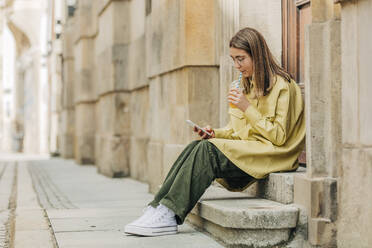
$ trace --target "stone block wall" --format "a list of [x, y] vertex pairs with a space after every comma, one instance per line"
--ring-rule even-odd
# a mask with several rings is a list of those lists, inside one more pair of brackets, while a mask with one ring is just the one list
[[[218, 86], [219, 81], [217, 68], [211, 67], [188, 67], [165, 74], [150, 80], [150, 121], [151, 125], [150, 140], [151, 145], [157, 147], [161, 147], [162, 154], [156, 156], [162, 156], [162, 159], [156, 160], [152, 160], [148, 167], [155, 167], [160, 174], [164, 178], [168, 170], [177, 157], [179, 153], [173, 154], [168, 154], [169, 151], [181, 151], [177, 147], [181, 147], [197, 137], [185, 122], [185, 120], [190, 119], [203, 126], [209, 124], [216, 126], [218, 125], [218, 111], [210, 111], [218, 105], [218, 95], [219, 91]], [[150, 179], [150, 189], [156, 189], [156, 183]], [[167, 148], [176, 147], [176, 150]], [[157, 177], [152, 179], [158, 180]]]
[[95, 164], [95, 156], [96, 108], [97, 97], [96, 90], [96, 66], [94, 56], [95, 42], [95, 38], [97, 34], [97, 18], [94, 7], [97, 1], [86, 0], [78, 1], [77, 10], [75, 14], [75, 21], [73, 37], [74, 63], [74, 93], [75, 115], [75, 152], [74, 150], [75, 160], [80, 164]]
[[75, 75], [73, 46], [74, 44], [73, 38], [74, 30], [74, 18], [69, 18], [66, 24], [63, 35], [63, 60], [62, 91], [62, 112], [60, 117], [59, 136], [58, 144], [60, 153], [63, 158], [74, 158], [75, 146], [75, 118], [74, 85]]
[[[263, 33], [276, 59], [280, 62], [282, 52], [281, 1], [271, 0], [261, 0], [259, 4], [254, 0], [115, 0], [80, 0], [75, 17], [68, 19], [76, 23], [70, 27], [65, 25], [63, 63], [62, 112], [60, 148], [64, 157], [74, 157], [80, 163], [95, 163], [99, 172], [111, 177], [128, 176], [149, 183], [151, 192], [156, 192], [176, 158], [186, 145], [197, 137], [186, 124], [184, 120], [189, 119], [201, 125], [224, 126], [228, 120], [226, 99], [229, 85], [237, 76], [230, 63], [228, 41], [239, 29], [248, 26], [255, 28]], [[307, 137], [307, 173], [294, 178], [294, 202], [304, 206], [309, 214], [308, 228], [310, 245], [329, 247], [357, 247], [370, 246], [372, 241], [368, 232], [371, 228], [372, 214], [370, 206], [372, 195], [367, 189], [371, 188], [372, 133], [369, 128], [372, 118], [369, 109], [371, 87], [368, 79], [369, 59], [372, 54], [370, 43], [371, 0], [311, 0], [312, 24], [307, 28], [305, 40], [305, 62]]]
[[339, 202], [339, 211], [338, 238], [337, 247], [343, 248], [350, 247], [372, 247], [372, 238], [371, 234], [372, 226], [372, 194], [370, 190], [372, 186], [372, 132], [370, 127], [372, 122], [371, 99], [372, 87], [370, 77], [371, 66], [370, 65], [370, 59], [372, 55], [372, 36], [371, 32], [372, 14], [372, 0], [360, 0], [358, 1], [345, 1], [341, 2], [342, 9], [341, 13], [342, 53], [342, 98], [341, 104], [342, 108], [342, 142], [341, 155], [342, 163], [338, 190]]
[[[73, 108], [75, 113], [75, 125], [64, 133], [74, 133], [75, 159], [81, 163], [95, 163], [99, 172], [111, 177], [122, 176], [130, 176], [150, 184], [150, 191], [154, 192], [165, 177], [172, 164], [187, 143], [197, 138], [185, 121], [190, 119], [201, 125], [224, 126], [227, 120], [227, 102], [226, 98], [229, 84], [238, 75], [233, 70], [230, 62], [228, 42], [231, 37], [240, 27], [251, 26], [270, 36], [266, 37], [276, 57], [280, 60], [281, 48], [281, 41], [271, 36], [281, 36], [280, 19], [280, 4], [268, 0], [261, 6], [256, 6], [253, 2], [217, 0], [144, 1], [146, 0], [108, 1], [80, 1], [75, 17], [73, 40], [73, 61], [64, 63], [67, 77], [70, 66], [74, 68], [73, 86], [74, 103], [70, 111], [65, 110], [63, 123], [66, 127]], [[269, 6], [270, 18], [260, 15], [265, 6]], [[65, 56], [71, 53], [71, 49], [65, 49]], [[66, 92], [66, 99], [71, 94]], [[64, 140], [69, 141], [68, 134]]]
[[[68, 85], [64, 89], [66, 99], [73, 94], [74, 104], [65, 108], [63, 113], [64, 137], [61, 142], [67, 149], [67, 143], [73, 139], [75, 149], [71, 153], [79, 163], [95, 163], [99, 172], [111, 177], [122, 176], [130, 176], [150, 184], [150, 191], [154, 192], [165, 177], [172, 164], [187, 143], [197, 138], [184, 120], [190, 119], [201, 125], [224, 126], [227, 119], [227, 102], [226, 97], [229, 85], [236, 75], [231, 67], [228, 43], [230, 38], [239, 29], [239, 18], [242, 27], [248, 24], [268, 33], [271, 25], [278, 23], [277, 4], [272, 5], [271, 10], [275, 15], [270, 19], [255, 18], [255, 22], [247, 17], [249, 12], [239, 11], [239, 1], [213, 0], [148, 1], [144, 0], [118, 1], [85, 1], [80, 1], [74, 18], [75, 24], [71, 35], [73, 42], [70, 48], [65, 47], [64, 57], [74, 59], [65, 61], [65, 82], [73, 82], [72, 92], [67, 93]], [[275, 54], [281, 54], [277, 40], [274, 46]], [[68, 128], [66, 123], [72, 123], [71, 116], [75, 116], [75, 124]], [[251, 5], [240, 1], [243, 10]], [[69, 73], [72, 67], [74, 76], [70, 80]]]
[[[59, 53], [55, 53], [50, 57], [50, 61], [52, 65], [50, 68], [54, 72], [51, 76], [49, 83], [50, 90], [52, 97], [51, 96], [50, 114], [51, 112], [50, 121], [50, 128], [49, 149], [50, 153], [55, 155], [60, 154], [58, 141], [60, 137], [61, 132], [58, 132], [58, 129], [60, 129], [60, 119], [62, 112], [62, 98], [61, 100], [62, 94], [62, 58]], [[59, 42], [55, 42], [56, 45], [61, 43]]]
[[265, 38], [271, 51], [278, 62], [281, 63], [282, 47], [282, 14], [281, 1], [273, 0], [267, 0], [261, 1], [258, 5], [256, 0], [240, 0], [239, 11], [240, 19], [239, 23], [240, 29], [246, 27], [251, 27], [257, 29]]
[[305, 110], [307, 126], [306, 143], [307, 170], [305, 176], [297, 176], [294, 180], [294, 203], [305, 206], [308, 214], [308, 237], [310, 244], [328, 247], [335, 247], [337, 240], [337, 232], [336, 228], [338, 199], [337, 194], [338, 180], [341, 158], [341, 116], [340, 112], [341, 108], [341, 53], [340, 14], [339, 4], [335, 4], [333, 0], [321, 1], [316, 0], [311, 2], [312, 23], [306, 27], [305, 38]]
[[129, 109], [130, 103], [130, 93], [118, 92], [100, 96], [96, 111], [97, 114], [96, 119], [97, 126], [96, 141], [96, 164], [99, 171], [100, 172], [108, 176], [129, 176], [129, 162], [130, 118], [130, 113]]
[[130, 102], [129, 106], [130, 118], [130, 139], [129, 164], [130, 176], [143, 182], [147, 182], [148, 178], [152, 176], [148, 174], [148, 161], [152, 161], [147, 159], [148, 153], [149, 134], [151, 126], [149, 122], [149, 89], [148, 85], [149, 81], [146, 75], [146, 66], [148, 57], [146, 51], [146, 7], [148, 7], [149, 2], [144, 0], [132, 0], [128, 9], [130, 14], [129, 25], [129, 35], [128, 56], [129, 62], [127, 67], [128, 73], [128, 86], [130, 93]]
[[212, 111], [219, 103], [219, 93], [218, 42], [216, 16], [218, 10], [217, 1], [212, 0], [204, 1], [152, 1], [151, 12], [147, 17], [146, 24], [146, 41], [148, 61], [147, 66], [147, 75], [149, 79], [149, 117], [150, 127], [148, 151], [148, 166], [150, 191], [155, 192], [165, 177], [172, 164], [187, 143], [196, 138], [189, 126], [185, 123], [185, 119], [190, 119], [199, 124], [217, 126], [219, 125], [219, 111]]
[[[141, 181], [146, 182], [151, 175], [149, 175], [147, 170], [148, 166], [148, 162], [147, 158], [149, 137], [150, 129], [151, 127], [148, 119], [149, 115], [149, 87], [144, 87], [132, 91], [131, 96], [130, 107], [131, 119], [130, 124], [131, 128], [130, 139], [130, 154], [129, 152], [130, 160], [129, 158], [130, 175], [131, 177]], [[148, 161], [152, 161], [151, 159]]]
[[129, 30], [130, 22], [130, 1], [106, 1], [106, 4], [100, 3], [97, 8], [98, 24], [98, 33], [94, 53], [96, 65], [97, 79], [96, 85], [97, 89], [98, 102], [96, 110], [96, 118], [97, 128], [95, 136], [96, 142], [96, 164], [99, 172], [111, 177], [129, 176], [130, 142], [131, 125], [130, 121], [131, 117], [130, 107], [131, 101], [131, 94], [129, 86], [129, 67], [130, 61], [129, 56], [130, 34]]
[[97, 92], [99, 96], [115, 91], [129, 89], [128, 76], [128, 50], [130, 33], [129, 35], [129, 13], [130, 1], [111, 1], [99, 12], [98, 21], [99, 31], [96, 39], [95, 56], [97, 67]]

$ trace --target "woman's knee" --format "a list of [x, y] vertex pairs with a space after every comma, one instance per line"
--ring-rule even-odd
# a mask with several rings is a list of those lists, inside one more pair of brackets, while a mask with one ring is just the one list
[[191, 142], [185, 147], [188, 148], [192, 148], [197, 146], [200, 141], [201, 140], [195, 140]]
[[[205, 156], [202, 158], [205, 160], [211, 161], [211, 157], [213, 153], [212, 148], [213, 144], [211, 143], [207, 140], [201, 140], [197, 146], [196, 150], [197, 149], [200, 152], [201, 156]], [[212, 166], [209, 162], [208, 165], [208, 166]], [[206, 156], [208, 157], [205, 157]]]
[[201, 139], [198, 145], [200, 147], [203, 149], [211, 149], [209, 148], [213, 145], [206, 139], [203, 139], [202, 141]]

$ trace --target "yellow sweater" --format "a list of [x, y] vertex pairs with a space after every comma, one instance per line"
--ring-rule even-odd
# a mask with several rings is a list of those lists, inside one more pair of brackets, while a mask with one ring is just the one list
[[[304, 146], [305, 139], [305, 130], [304, 105], [300, 88], [293, 80], [289, 83], [284, 79], [278, 76], [275, 84], [269, 94], [258, 99], [253, 99], [254, 93], [254, 89], [246, 96], [251, 105], [243, 112], [237, 108], [229, 108], [230, 121], [226, 127], [214, 130], [216, 138], [208, 140], [212, 143], [233, 163], [248, 174], [258, 179], [265, 178], [270, 172], [289, 171], [297, 169], [298, 165], [297, 159]], [[217, 181], [230, 191], [240, 191], [245, 189], [249, 185], [239, 188], [231, 188], [224, 179], [217, 179]]]

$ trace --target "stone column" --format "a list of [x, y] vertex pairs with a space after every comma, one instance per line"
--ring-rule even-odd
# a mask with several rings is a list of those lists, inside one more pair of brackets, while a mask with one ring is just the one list
[[99, 172], [110, 177], [120, 177], [129, 175], [130, 133], [131, 133], [130, 110], [130, 85], [129, 80], [130, 54], [129, 50], [130, 36], [130, 1], [118, 1], [106, 0], [108, 1], [98, 1], [96, 10], [98, 21], [98, 27], [99, 31], [94, 52], [97, 69], [97, 92], [98, 96], [97, 113], [96, 122], [97, 120], [96, 149], [97, 167]]
[[[16, 49], [14, 68], [14, 72], [10, 71], [10, 73], [14, 73], [14, 79], [10, 81], [12, 91], [13, 113], [11, 116], [10, 128], [8, 131], [12, 138], [11, 145], [11, 150], [15, 152], [29, 152], [36, 153], [40, 152], [41, 140], [39, 126], [40, 117], [38, 99], [39, 91], [40, 52], [38, 46], [31, 43], [29, 37], [25, 31], [23, 31], [30, 27], [23, 23], [23, 30], [18, 26], [26, 16], [22, 15], [22, 10], [14, 11], [13, 15], [9, 18], [7, 24], [13, 35]], [[30, 91], [25, 91], [24, 88], [30, 88]], [[32, 81], [33, 87], [29, 86]], [[28, 34], [31, 34], [30, 30], [28, 30]], [[38, 24], [37, 19], [34, 23]], [[36, 141], [34, 137], [38, 137]]]
[[[15, 40], [17, 53], [16, 58], [16, 76], [15, 85], [19, 85], [18, 89], [24, 91], [18, 95], [22, 98], [24, 92], [24, 106], [20, 100], [22, 106], [19, 110], [24, 119], [23, 144], [24, 152], [41, 153], [48, 153], [48, 133], [49, 127], [48, 116], [48, 86], [46, 78], [46, 70], [42, 55], [45, 41], [46, 26], [42, 20], [45, 15], [46, 5], [44, 1], [40, 0], [36, 0], [25, 4], [21, 4], [17, 1], [9, 1], [7, 6], [8, 10], [8, 25], [12, 32]], [[17, 128], [18, 122], [15, 118], [15, 131]], [[15, 139], [19, 137], [17, 133]]]
[[307, 171], [305, 176], [296, 176], [294, 180], [294, 202], [305, 206], [308, 214], [308, 228], [309, 240], [312, 245], [319, 245], [327, 247], [335, 247], [336, 237], [337, 203], [337, 180], [341, 158], [341, 113], [341, 72], [340, 67], [341, 63], [340, 30], [340, 21], [339, 4], [334, 4], [332, 0], [311, 0], [312, 24], [308, 26], [305, 36], [305, 109], [307, 124], [306, 145]]
[[24, 91], [26, 76], [28, 72], [27, 71], [31, 65], [30, 60], [26, 55], [19, 59], [17, 63], [16, 72], [14, 94], [14, 99], [15, 117], [12, 123], [12, 136], [13, 140], [12, 149], [15, 152], [23, 152], [24, 125], [24, 115], [25, 107], [24, 109], [25, 101], [25, 96]]
[[[2, 141], [1, 139], [2, 147], [3, 152], [10, 152], [12, 149], [11, 145], [12, 143], [11, 121], [14, 110], [13, 103], [13, 95], [14, 75], [15, 55], [16, 49], [15, 42], [12, 35], [9, 25], [4, 25], [4, 30], [2, 39], [4, 43], [2, 44], [7, 44], [8, 49], [3, 49], [3, 60], [8, 62], [3, 64], [3, 68], [2, 87], [2, 106], [3, 110], [2, 123], [3, 128], [2, 131]], [[4, 22], [8, 20], [5, 19]]]
[[63, 0], [54, 0], [48, 2], [48, 36], [47, 38], [51, 45], [51, 51], [48, 52], [48, 82], [50, 90], [50, 110], [49, 123], [50, 121], [49, 144], [49, 150], [50, 154], [56, 156], [61, 154], [62, 135], [63, 131], [61, 126], [63, 109], [64, 108], [62, 100], [63, 92], [63, 52], [63, 37], [61, 33], [64, 22], [65, 24], [64, 15], [64, 10], [66, 7]]
[[[24, 112], [24, 138], [23, 143], [24, 149], [23, 151], [27, 153], [37, 153], [41, 152], [41, 148], [46, 140], [41, 140], [41, 131], [40, 127], [41, 123], [41, 118], [43, 117], [47, 118], [47, 116], [41, 116], [41, 104], [40, 83], [39, 85], [40, 75], [39, 73], [40, 69], [40, 58], [41, 54], [37, 51], [32, 53], [30, 53], [23, 57], [23, 61], [19, 63], [22, 64], [23, 69], [22, 75], [22, 79], [18, 78], [17, 80], [21, 80], [24, 82], [18, 84], [23, 85], [21, 88], [31, 90], [24, 91], [25, 105], [23, 110]], [[46, 152], [44, 149], [42, 152]], [[47, 133], [47, 130], [44, 131]]]
[[131, 127], [130, 138], [130, 151], [129, 156], [130, 176], [140, 181], [147, 182], [148, 177], [147, 173], [148, 169], [148, 161], [147, 159], [149, 136], [150, 131], [149, 126], [149, 81], [146, 75], [146, 65], [147, 61], [146, 50], [146, 13], [146, 9], [149, 9], [150, 5], [150, 1], [142, 0], [132, 0], [130, 8], [131, 15], [129, 20], [130, 26], [129, 62], [128, 66], [129, 78], [129, 88], [131, 93], [130, 102], [130, 123]]
[[371, 75], [372, 39], [371, 27], [372, 19], [372, 1], [368, 0], [348, 1], [346, 0], [341, 2], [341, 31], [342, 47], [341, 51], [342, 59], [342, 95], [341, 99], [342, 115], [342, 146], [340, 150], [341, 167], [339, 175], [339, 183], [338, 187], [339, 195], [339, 207], [337, 247], [343, 248], [352, 247], [372, 247], [372, 238], [371, 234], [372, 226], [372, 194], [370, 189], [372, 188], [372, 113], [371, 108], [372, 100], [371, 96], [372, 92]]
[[75, 139], [75, 113], [74, 90], [75, 79], [74, 58], [74, 44], [73, 42], [75, 17], [69, 17], [66, 21], [64, 28], [63, 36], [63, 60], [62, 103], [62, 108], [60, 128], [60, 137], [59, 144], [61, 156], [64, 158], [75, 158], [75, 146], [76, 148]]
[[[75, 86], [74, 90], [75, 110], [75, 151], [74, 153], [77, 163], [82, 164], [95, 164], [95, 136], [96, 126], [95, 111], [97, 99], [95, 85], [96, 76], [95, 59], [94, 61], [95, 38], [97, 34], [97, 19], [95, 14], [94, 16], [94, 5], [96, 1], [88, 0], [79, 0], [76, 14], [75, 31], [74, 48]], [[108, 26], [105, 30], [109, 30]]]
[[225, 126], [229, 120], [228, 110], [227, 95], [230, 85], [232, 81], [237, 79], [236, 77], [238, 74], [236, 70], [233, 67], [231, 63], [232, 60], [229, 54], [229, 42], [232, 37], [239, 29], [239, 5], [240, 7], [239, 0], [219, 0], [217, 6], [218, 12], [216, 13], [219, 24], [218, 28], [216, 31], [219, 36], [217, 40], [219, 47], [220, 54], [219, 57], [219, 62], [220, 68], [219, 72], [220, 80], [220, 91], [219, 96], [220, 100], [219, 109], [219, 127]]
[[149, 130], [150, 140], [148, 148], [148, 168], [150, 191], [155, 192], [167, 173], [170, 167], [185, 145], [196, 138], [184, 120], [189, 119], [203, 126], [209, 124], [215, 127], [219, 125], [219, 99], [220, 85], [218, 65], [219, 61], [218, 30], [217, 16], [218, 10], [218, 1], [214, 0], [199, 1], [195, 0], [182, 0], [180, 1], [152, 1], [151, 10], [146, 20], [147, 50], [147, 75], [150, 81], [149, 96], [150, 113], [149, 120], [150, 126]]
[[62, 41], [59, 39], [53, 41], [53, 49], [52, 53], [49, 58], [50, 62], [49, 68], [50, 102], [50, 125], [49, 150], [52, 155], [59, 155], [61, 151], [60, 142], [57, 141], [61, 139], [61, 133], [57, 131], [61, 129], [60, 127], [63, 108], [62, 101]]

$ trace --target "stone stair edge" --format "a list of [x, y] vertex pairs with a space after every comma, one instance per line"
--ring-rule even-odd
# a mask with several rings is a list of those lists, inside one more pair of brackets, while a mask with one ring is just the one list
[[[267, 199], [285, 204], [289, 204], [293, 203], [294, 193], [293, 191], [294, 179], [295, 176], [304, 175], [307, 169], [300, 167], [297, 171], [293, 172], [282, 172], [272, 173], [266, 178], [258, 181], [254, 183], [244, 191], [240, 192], [242, 194], [248, 196], [258, 197]], [[220, 184], [215, 181], [211, 185], [215, 187], [223, 188]], [[231, 194], [236, 194], [236, 192], [231, 192]]]
[[[304, 175], [302, 174], [306, 173], [306, 169], [302, 167], [300, 167], [297, 171], [289, 172], [278, 172], [270, 173], [266, 178], [258, 180], [256, 183], [253, 184], [268, 182], [269, 181], [274, 180], [278, 178], [283, 178], [285, 181], [290, 183], [293, 184], [292, 178], [293, 179], [295, 176], [300, 175]], [[213, 181], [212, 185], [223, 188], [222, 184], [221, 186], [217, 181]], [[290, 179], [290, 181], [287, 180]], [[276, 181], [272, 182], [275, 183], [275, 182]], [[244, 190], [243, 192], [245, 192]]]
[[234, 198], [204, 199], [198, 202], [192, 211], [192, 214], [198, 215], [202, 218], [226, 228], [253, 229], [287, 229], [296, 227], [298, 217], [299, 209], [292, 205], [287, 205], [265, 199], [251, 198], [248, 197], [244, 198]]

